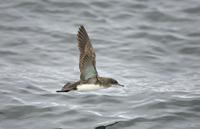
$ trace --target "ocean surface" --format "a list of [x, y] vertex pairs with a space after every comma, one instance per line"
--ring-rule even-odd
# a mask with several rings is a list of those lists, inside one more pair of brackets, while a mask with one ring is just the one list
[[[89, 0], [81, 1], [75, 0], [71, 1], [67, 0], [0, 0], [0, 129], [200, 129], [200, 0], [195, 0]], [[56, 90], [60, 90], [62, 86], [68, 82], [79, 80], [79, 52], [76, 37], [79, 25], [84, 25], [89, 35], [96, 52], [97, 69], [100, 76], [113, 77], [126, 87], [113, 87], [106, 89], [84, 92], [79, 92], [75, 91], [66, 93], [56, 93]]]

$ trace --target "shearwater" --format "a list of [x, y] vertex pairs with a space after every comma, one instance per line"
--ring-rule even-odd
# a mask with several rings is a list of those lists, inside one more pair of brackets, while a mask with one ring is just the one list
[[92, 46], [91, 42], [87, 33], [86, 30], [83, 25], [81, 25], [78, 32], [77, 37], [79, 50], [80, 52], [79, 62], [80, 76], [80, 80], [72, 83], [69, 83], [65, 84], [63, 88], [56, 92], [66, 92], [74, 90], [82, 91], [87, 90], [91, 90], [105, 88], [110, 87], [115, 85], [124, 86], [120, 84], [119, 84], [117, 80], [111, 78], [103, 77], [98, 76], [98, 73], [96, 67], [96, 57], [95, 52]]

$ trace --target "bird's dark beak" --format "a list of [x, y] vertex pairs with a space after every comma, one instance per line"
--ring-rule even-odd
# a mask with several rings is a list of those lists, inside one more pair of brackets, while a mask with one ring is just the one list
[[125, 86], [123, 85], [118, 83], [117, 85], [123, 87]]

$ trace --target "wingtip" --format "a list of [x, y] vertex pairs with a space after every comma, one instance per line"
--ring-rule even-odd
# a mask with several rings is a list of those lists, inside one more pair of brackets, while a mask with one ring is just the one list
[[85, 27], [83, 26], [85, 25], [81, 24], [79, 25], [79, 29], [81, 29]]
[[78, 36], [84, 29], [85, 31], [84, 25], [79, 25], [79, 29], [77, 35]]
[[63, 92], [68, 92], [72, 90], [60, 90], [55, 92], [58, 92], [56, 93]]
[[87, 42], [85, 40], [89, 41], [89, 37], [85, 28], [84, 29], [84, 25], [80, 25], [79, 28], [77, 35], [77, 38], [78, 42]]
[[61, 90], [57, 90], [59, 91], [55, 91], [58, 92], [65, 92]]

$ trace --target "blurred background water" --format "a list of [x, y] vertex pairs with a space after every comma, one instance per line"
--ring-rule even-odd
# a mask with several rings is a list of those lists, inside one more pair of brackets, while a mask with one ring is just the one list
[[[1, 0], [0, 3], [0, 108], [0, 129], [200, 129], [200, 76], [200, 0], [139, 0], [93, 0], [81, 1], [75, 0], [71, 1], [65, 0]], [[115, 87], [96, 91], [82, 92], [57, 93], [55, 91], [60, 89], [66, 83], [70, 81], [75, 81], [79, 79], [79, 52], [77, 46], [76, 35], [80, 24], [83, 24], [86, 28], [92, 41], [93, 46], [96, 50], [97, 62], [97, 70], [101, 76], [113, 77], [121, 83], [127, 85], [123, 88]]]

